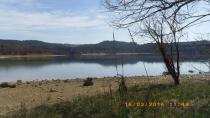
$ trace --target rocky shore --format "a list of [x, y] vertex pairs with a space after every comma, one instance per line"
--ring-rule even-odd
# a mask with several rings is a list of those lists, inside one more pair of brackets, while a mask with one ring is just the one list
[[[79, 96], [91, 96], [99, 94], [102, 94], [110, 91], [110, 89], [114, 91], [118, 88], [119, 78], [113, 77], [110, 77], [106, 78], [94, 78], [90, 80], [93, 82], [90, 86], [83, 86], [84, 84], [84, 79], [76, 79], [72, 80], [68, 79], [64, 80], [53, 80], [31, 81], [24, 81], [18, 80], [17, 82], [9, 83], [5, 82], [0, 85], [4, 84], [0, 88], [0, 115], [2, 115], [6, 113], [18, 110], [23, 106], [24, 106], [28, 109], [30, 109], [40, 105], [47, 104], [52, 104], [66, 101], [70, 101], [75, 98]], [[170, 76], [154, 76], [148, 77], [142, 76], [140, 77], [126, 77], [126, 85], [131, 86], [145, 84], [159, 84], [170, 83], [172, 84], [173, 82]], [[209, 81], [210, 80], [210, 76], [204, 75], [185, 75], [181, 76], [181, 81], [186, 80], [196, 80], [196, 79]]]

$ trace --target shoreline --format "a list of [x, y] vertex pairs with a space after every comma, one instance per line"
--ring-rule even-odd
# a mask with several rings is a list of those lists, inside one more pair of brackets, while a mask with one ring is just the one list
[[41, 55], [37, 54], [39, 55], [34, 54], [36, 55], [0, 55], [0, 59], [4, 59], [15, 58], [32, 58], [45, 57], [55, 57], [66, 56], [68, 55], [54, 55], [48, 54], [50, 55], [46, 54]]
[[[82, 81], [87, 79], [88, 78], [92, 78], [94, 80], [99, 80], [109, 78], [120, 78], [116, 76], [104, 76], [102, 77], [79, 77], [69, 78], [65, 78], [49, 79], [24, 79], [8, 80], [0, 81], [0, 85], [2, 83], [17, 83], [17, 81], [28, 82], [33, 82], [48, 81], [62, 81], [66, 80], [73, 81]], [[210, 72], [205, 72], [201, 74], [197, 73], [193, 74], [182, 74], [181, 73], [180, 78], [183, 77], [202, 77], [202, 78], [206, 77], [210, 77]], [[156, 78], [168, 76], [170, 77], [170, 75], [147, 75], [149, 76], [143, 75], [135, 75], [133, 76], [123, 76], [126, 78], [149, 78], [147, 77], [152, 78], [156, 77], [154, 78]]]
[[[22, 83], [31, 82], [35, 82], [50, 81], [66, 81], [64, 80], [73, 81], [83, 81], [87, 79], [88, 78], [92, 78], [94, 80], [100, 80], [112, 78], [120, 78], [116, 76], [105, 76], [103, 77], [81, 77], [69, 78], [65, 78], [49, 79], [22, 79], [12, 80], [8, 80], [0, 81], [0, 85], [2, 83], [8, 83], [15, 84], [19, 81], [24, 82]], [[210, 73], [208, 72], [200, 74], [184, 74], [180, 75], [180, 79], [182, 77], [190, 77], [192, 78], [195, 77], [193, 78], [198, 77], [204, 78], [206, 77], [210, 77]], [[135, 76], [124, 76], [124, 77], [129, 79], [130, 78], [155, 78], [164, 77], [168, 76], [171, 77], [170, 75], [148, 75], [150, 76], [142, 75], [137, 76], [133, 75]]]
[[[55, 57], [70, 56], [74, 56], [76, 55], [64, 55], [66, 54], [62, 55], [48, 54], [31, 54], [27, 55], [0, 55], [0, 59], [15, 58], [26, 58], [41, 57]], [[114, 54], [106, 53], [83, 53], [81, 54], [77, 54], [76, 56], [83, 56], [81, 57], [85, 56], [83, 57], [90, 56], [96, 56], [100, 57], [103, 56], [101, 57], [106, 56], [113, 56], [113, 55]], [[151, 55], [151, 53], [116, 53], [114, 56], [123, 56], [138, 55]]]

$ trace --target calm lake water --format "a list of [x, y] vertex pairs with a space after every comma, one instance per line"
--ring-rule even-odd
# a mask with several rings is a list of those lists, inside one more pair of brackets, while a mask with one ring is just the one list
[[[165, 72], [165, 67], [163, 63], [160, 59], [140, 58], [135, 57], [123, 58], [125, 57], [115, 58], [93, 59], [87, 58], [83, 59], [79, 58], [61, 57], [54, 58], [48, 58], [30, 59], [26, 58], [8, 59], [0, 60], [0, 82], [6, 81], [27, 80], [32, 80], [55, 79], [73, 79], [78, 78], [95, 77], [99, 77], [116, 76], [117, 70], [119, 74], [124, 73], [125, 76], [139, 76], [146, 75], [145, 66], [148, 73], [148, 75], [161, 75], [164, 70]], [[210, 61], [206, 60], [190, 60], [186, 61], [181, 61], [181, 74], [191, 74], [187, 71], [192, 70], [195, 72], [193, 74], [197, 74], [199, 69], [208, 73], [209, 69], [206, 65]], [[122, 62], [123, 64], [123, 70], [122, 67]], [[117, 64], [117, 69], [115, 68]]]

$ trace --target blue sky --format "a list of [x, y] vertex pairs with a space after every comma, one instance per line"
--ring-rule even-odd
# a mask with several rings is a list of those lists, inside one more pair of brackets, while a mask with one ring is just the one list
[[107, 20], [107, 16], [105, 11], [100, 0], [0, 0], [0, 38], [3, 39], [31, 40], [39, 40], [48, 42], [59, 43], [67, 43], [76, 44], [81, 43], [79, 44], [86, 43], [97, 43], [104, 40], [112, 40], [112, 32], [115, 31], [118, 39], [124, 41], [128, 41], [128, 35], [122, 32], [125, 31], [113, 29], [109, 24]]
[[[114, 31], [116, 34], [116, 39], [123, 41], [130, 41], [130, 39], [127, 31], [122, 30], [118, 30], [111, 27], [108, 22], [108, 16], [104, 9], [102, 5], [101, 0], [0, 0], [0, 39], [6, 39], [29, 40], [39, 40], [47, 42], [59, 43], [82, 44], [92, 43], [96, 43], [100, 42], [104, 40], [112, 40], [112, 32]], [[208, 32], [208, 26], [197, 27], [189, 31], [191, 32]]]

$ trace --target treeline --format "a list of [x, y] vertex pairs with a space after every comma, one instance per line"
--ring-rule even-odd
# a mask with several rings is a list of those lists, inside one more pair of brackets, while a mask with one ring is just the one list
[[135, 53], [152, 54], [159, 54], [159, 51], [156, 44], [152, 43], [149, 43], [141, 45], [138, 44], [133, 42], [129, 42], [115, 41], [104, 41], [97, 44], [87, 44], [78, 46], [74, 48], [76, 53]]
[[[46, 54], [67, 55], [74, 55], [88, 53], [140, 53], [145, 53], [149, 54], [158, 55], [159, 51], [156, 45], [157, 44], [151, 43], [141, 45], [131, 42], [111, 41], [104, 41], [100, 43], [96, 44], [73, 45], [69, 44], [64, 44], [48, 43], [40, 41], [30, 40], [26, 41], [10, 40], [0, 40], [0, 55], [20, 55], [41, 54]], [[180, 53], [183, 55], [205, 55], [209, 54], [210, 50], [210, 41], [195, 41], [193, 42], [180, 42], [179, 47]]]
[[23, 43], [21, 43], [18, 41], [0, 41], [0, 54], [3, 55], [21, 55], [36, 54], [43, 54], [50, 53], [50, 52], [47, 48], [43, 47], [33, 46], [27, 45]]
[[[114, 41], [104, 41], [102, 42], [97, 44], [83, 45], [76, 47], [75, 50], [78, 53], [143, 53], [148, 54], [159, 55], [159, 50], [156, 44], [154, 43], [143, 44], [141, 45], [131, 42], [130, 43], [126, 42]], [[202, 55], [206, 55], [210, 54], [210, 41], [193, 41], [191, 42], [180, 42], [179, 45], [180, 55], [190, 56], [194, 55], [192, 56], [198, 55], [198, 56]], [[171, 50], [169, 47], [170, 44], [166, 44], [166, 47], [168, 47], [168, 52], [169, 54]], [[172, 50], [175, 50], [175, 46], [174, 48]]]
[[26, 41], [8, 40], [0, 40], [0, 55], [23, 55], [40, 54], [50, 54], [63, 55], [61, 54], [70, 55], [72, 52], [72, 48], [68, 45], [58, 44], [48, 43], [40, 41], [36, 41], [32, 40]]

